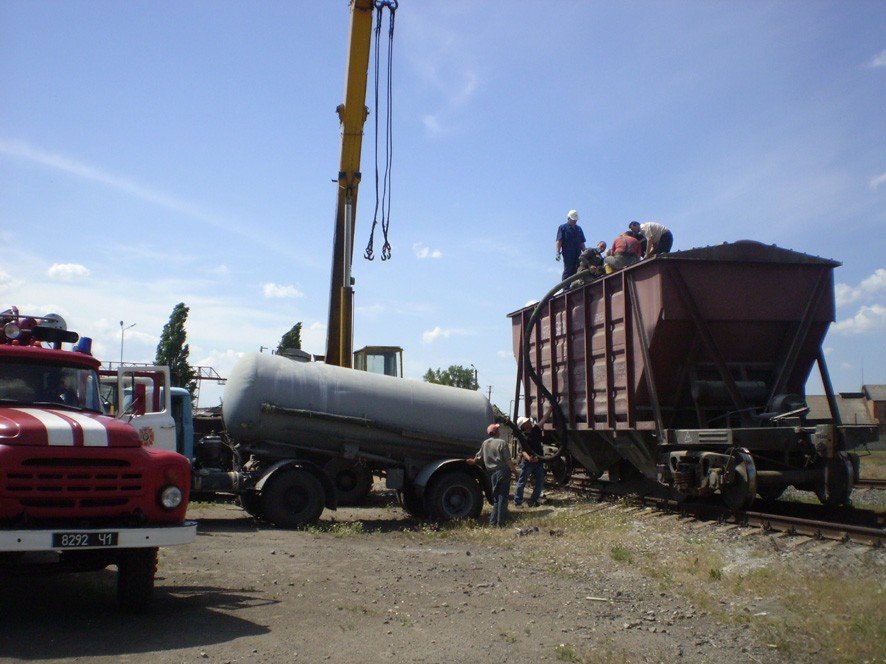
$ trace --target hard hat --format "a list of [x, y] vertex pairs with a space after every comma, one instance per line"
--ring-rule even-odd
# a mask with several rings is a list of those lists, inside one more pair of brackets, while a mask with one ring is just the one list
[[580, 218], [577, 211], [573, 209], [568, 212], [567, 217], [569, 220], [573, 220], [576, 221]]
[[487, 428], [487, 434], [491, 436], [493, 436], [497, 434], [500, 428], [500, 425], [496, 423], [492, 423], [494, 424], [490, 424]]
[[518, 418], [516, 423], [518, 427], [522, 429], [523, 425], [527, 423], [531, 423], [531, 419], [527, 417], [522, 417], [522, 416]]

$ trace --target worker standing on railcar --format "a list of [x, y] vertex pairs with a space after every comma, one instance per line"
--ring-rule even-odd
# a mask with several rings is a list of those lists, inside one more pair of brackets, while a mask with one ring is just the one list
[[500, 425], [496, 423], [490, 425], [487, 429], [488, 438], [483, 441], [480, 449], [474, 457], [470, 457], [466, 460], [469, 465], [475, 465], [478, 461], [482, 463], [490, 477], [493, 496], [493, 506], [489, 521], [490, 525], [501, 527], [505, 525], [507, 518], [507, 505], [508, 501], [511, 475], [516, 476], [518, 471], [514, 462], [511, 458], [507, 443], [499, 437]]
[[555, 245], [557, 262], [563, 258], [564, 268], [561, 279], [565, 280], [576, 273], [578, 269], [580, 253], [585, 249], [585, 238], [582, 228], [577, 224], [579, 217], [578, 212], [574, 209], [567, 212], [567, 221], [558, 228]]
[[514, 503], [517, 508], [523, 503], [523, 499], [525, 487], [530, 477], [534, 480], [534, 487], [530, 498], [526, 504], [530, 507], [538, 506], [540, 498], [544, 488], [545, 470], [543, 459], [544, 453], [542, 442], [542, 431], [540, 425], [545, 421], [545, 417], [538, 423], [534, 423], [530, 417], [519, 417], [517, 421], [517, 426], [523, 433], [526, 439], [526, 445], [521, 454], [520, 473], [515, 490]]

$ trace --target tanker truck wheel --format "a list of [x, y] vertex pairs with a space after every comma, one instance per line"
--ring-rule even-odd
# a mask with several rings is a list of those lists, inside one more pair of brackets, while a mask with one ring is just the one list
[[402, 490], [398, 492], [398, 498], [401, 505], [408, 514], [419, 519], [425, 519], [428, 515], [423, 500], [417, 494], [413, 485], [407, 483]]
[[479, 484], [471, 474], [461, 471], [450, 471], [437, 478], [426, 490], [426, 503], [429, 515], [434, 521], [444, 521], [460, 519], [474, 519], [480, 516], [483, 503], [483, 497]]
[[139, 548], [121, 551], [117, 563], [118, 570], [117, 581], [117, 596], [119, 605], [126, 611], [134, 613], [144, 612], [149, 606], [153, 597], [154, 581], [157, 566], [158, 554], [158, 548]]
[[264, 518], [278, 527], [289, 528], [298, 528], [316, 522], [324, 509], [325, 497], [323, 485], [318, 478], [306, 470], [294, 468], [280, 471], [268, 479], [261, 493], [262, 514]]
[[265, 519], [262, 510], [262, 498], [260, 494], [254, 492], [250, 492], [239, 495], [237, 499], [241, 507], [250, 515], [257, 519]]
[[360, 505], [371, 491], [373, 477], [371, 471], [363, 464], [357, 461], [340, 458], [332, 458], [324, 466], [324, 470], [331, 480], [335, 488], [337, 505]]

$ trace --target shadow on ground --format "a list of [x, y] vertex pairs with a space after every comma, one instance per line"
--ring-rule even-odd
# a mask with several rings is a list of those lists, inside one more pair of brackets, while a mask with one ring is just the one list
[[0, 577], [0, 659], [26, 660], [113, 656], [207, 646], [245, 637], [269, 633], [268, 627], [228, 614], [244, 609], [278, 603], [265, 597], [259, 591], [196, 586], [156, 587], [154, 604], [150, 612], [140, 615], [122, 613], [115, 604], [115, 572], [105, 571], [64, 575]]

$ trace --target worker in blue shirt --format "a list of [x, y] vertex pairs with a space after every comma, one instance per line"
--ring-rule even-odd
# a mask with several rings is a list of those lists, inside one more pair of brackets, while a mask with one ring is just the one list
[[585, 248], [585, 238], [582, 228], [577, 224], [579, 217], [577, 210], [570, 210], [567, 215], [567, 221], [558, 228], [555, 246], [557, 261], [563, 259], [564, 267], [562, 279], [566, 280], [577, 272], [580, 254]]

